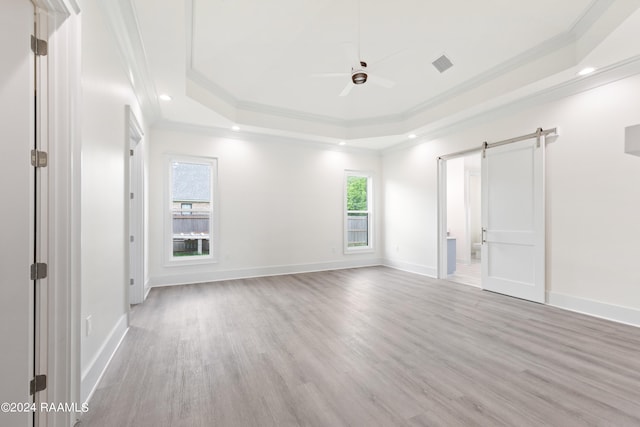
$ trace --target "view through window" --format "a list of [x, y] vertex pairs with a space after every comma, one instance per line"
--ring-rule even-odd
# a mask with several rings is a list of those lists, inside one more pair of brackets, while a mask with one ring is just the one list
[[209, 161], [205, 163], [174, 161], [171, 164], [172, 177], [171, 182], [171, 205], [172, 253], [173, 257], [202, 257], [210, 254], [210, 249], [212, 214], [212, 165]]
[[371, 180], [370, 176], [353, 173], [349, 173], [346, 177], [346, 243], [347, 249], [364, 248], [368, 248], [372, 247], [371, 236], [371, 205], [370, 196]]

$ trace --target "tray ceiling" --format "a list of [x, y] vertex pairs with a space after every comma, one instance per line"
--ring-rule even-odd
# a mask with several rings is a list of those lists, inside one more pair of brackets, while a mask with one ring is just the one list
[[[163, 116], [173, 121], [189, 121], [190, 116], [201, 125], [225, 126], [235, 123], [256, 129], [268, 128], [343, 139], [399, 135], [491, 100], [574, 67], [630, 13], [638, 7], [638, 1], [580, 0], [517, 2], [505, 0], [428, 2], [419, 0], [361, 1], [345, 0], [188, 0], [186, 4], [165, 0], [132, 0], [148, 66], [157, 92], [171, 92], [177, 102], [170, 106], [162, 104]], [[350, 76], [318, 78], [313, 73], [348, 73], [352, 65], [345, 54], [344, 44], [359, 47], [360, 59], [369, 63], [368, 72], [396, 82], [393, 88], [388, 89], [369, 83], [355, 87], [347, 97], [338, 96], [349, 80]], [[454, 64], [442, 74], [431, 64], [444, 53]]]

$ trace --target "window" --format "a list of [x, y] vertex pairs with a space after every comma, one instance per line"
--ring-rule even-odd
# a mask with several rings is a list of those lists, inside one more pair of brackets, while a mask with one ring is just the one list
[[181, 213], [183, 216], [186, 215], [191, 215], [192, 212], [191, 212], [193, 204], [191, 203], [181, 203]]
[[372, 176], [369, 174], [349, 171], [345, 173], [345, 252], [355, 252], [373, 249], [372, 226], [372, 208], [373, 204], [372, 199]]
[[214, 262], [216, 254], [214, 250], [217, 233], [213, 233], [216, 222], [213, 213], [219, 211], [215, 205], [216, 159], [204, 158], [180, 158], [174, 157], [169, 159], [170, 178], [169, 191], [169, 211], [167, 223], [168, 246], [169, 262], [187, 263]]

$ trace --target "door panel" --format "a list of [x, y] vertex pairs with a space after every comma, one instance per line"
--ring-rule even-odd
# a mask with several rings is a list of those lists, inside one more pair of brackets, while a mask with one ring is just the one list
[[484, 289], [532, 301], [541, 302], [545, 301], [544, 238], [544, 140], [539, 145], [537, 139], [533, 139], [487, 149], [482, 166], [482, 200], [484, 240], [482, 247], [482, 284]]
[[[30, 47], [30, 38], [33, 28], [34, 6], [27, 0], [3, 0], [0, 21], [3, 35], [0, 39], [0, 47], [3, 57], [0, 63], [0, 158], [2, 162], [0, 169], [0, 193], [4, 202], [0, 222], [0, 234], [2, 241], [0, 248], [0, 379], [0, 402], [24, 403], [33, 401], [29, 391], [29, 382], [33, 375], [33, 283], [30, 279], [30, 266], [34, 257], [33, 212], [34, 186], [33, 169], [30, 164], [30, 151], [34, 145], [34, 98], [33, 94], [34, 62]], [[0, 426], [29, 426], [32, 422], [32, 412], [14, 413], [0, 412]]]

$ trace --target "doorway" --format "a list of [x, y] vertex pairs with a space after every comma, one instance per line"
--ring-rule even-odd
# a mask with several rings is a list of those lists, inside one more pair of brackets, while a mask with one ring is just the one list
[[[539, 128], [533, 133], [493, 143], [484, 142], [482, 147], [438, 157], [438, 221], [439, 243], [438, 278], [479, 286], [483, 289], [535, 302], [545, 303], [545, 149], [548, 134], [557, 134], [557, 128], [545, 130]], [[465, 260], [470, 267], [478, 254], [473, 249], [477, 247], [480, 242], [480, 281], [471, 283], [467, 278], [475, 275], [465, 270]], [[471, 188], [480, 186], [481, 228], [478, 236], [476, 214], [472, 213], [478, 203]], [[475, 167], [465, 167], [465, 156], [480, 155], [480, 178]], [[461, 198], [461, 186], [459, 182], [464, 173], [465, 199]], [[462, 217], [466, 213], [466, 232]]]
[[446, 224], [447, 266], [447, 279], [459, 283], [480, 287], [482, 278], [481, 265], [482, 214], [481, 203], [481, 154], [477, 152], [446, 160], [446, 213], [445, 220]]

